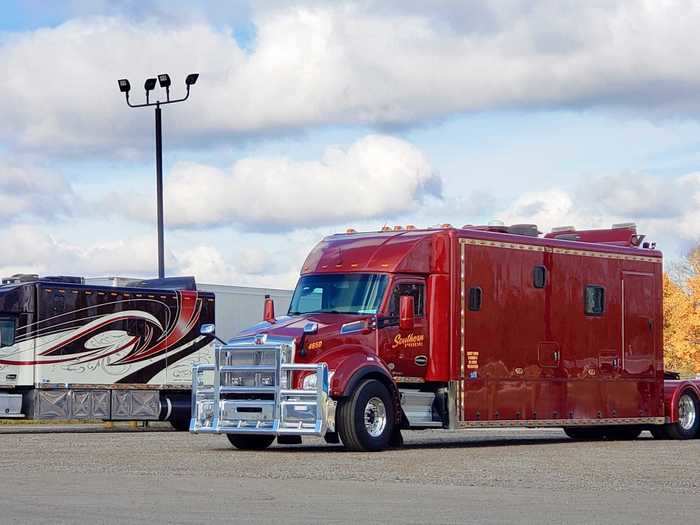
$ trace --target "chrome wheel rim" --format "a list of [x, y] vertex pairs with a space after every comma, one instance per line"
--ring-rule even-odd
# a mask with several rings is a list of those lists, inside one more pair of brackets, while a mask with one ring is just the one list
[[692, 397], [687, 394], [683, 394], [679, 401], [679, 422], [681, 427], [685, 430], [691, 430], [695, 423], [697, 415], [695, 403]]
[[387, 420], [386, 413], [386, 408], [383, 401], [377, 397], [373, 397], [368, 401], [364, 410], [364, 421], [366, 430], [371, 437], [377, 437], [381, 435], [386, 427]]

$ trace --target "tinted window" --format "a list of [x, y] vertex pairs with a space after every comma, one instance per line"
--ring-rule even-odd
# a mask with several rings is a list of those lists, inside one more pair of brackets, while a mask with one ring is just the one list
[[481, 288], [473, 287], [469, 289], [469, 311], [479, 311], [481, 308], [482, 296], [482, 292]]
[[399, 317], [400, 301], [400, 296], [412, 296], [414, 299], [414, 315], [417, 317], [422, 317], [424, 312], [424, 285], [420, 283], [400, 283], [393, 288], [389, 312], [389, 316], [394, 317]]
[[546, 284], [546, 268], [543, 266], [535, 266], [533, 270], [533, 286], [536, 288], [544, 288]]
[[9, 318], [0, 318], [0, 346], [4, 347], [13, 345], [15, 338], [15, 331], [16, 323], [15, 319]]
[[585, 303], [585, 313], [588, 315], [602, 315], [604, 312], [604, 302], [605, 298], [604, 287], [590, 285], [586, 286], [584, 299]]

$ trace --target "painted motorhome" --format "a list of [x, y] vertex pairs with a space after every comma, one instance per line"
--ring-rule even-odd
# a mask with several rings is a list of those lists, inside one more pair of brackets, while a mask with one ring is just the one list
[[211, 337], [199, 334], [201, 325], [217, 321], [229, 327], [231, 336], [252, 322], [252, 310], [258, 311], [270, 291], [281, 301], [288, 300], [289, 291], [196, 284], [193, 278], [168, 278], [160, 280], [145, 280], [121, 278], [41, 277], [34, 275], [18, 275], [3, 280], [0, 293], [0, 417], [47, 419], [166, 420], [181, 430], [188, 427], [192, 365], [212, 361]]
[[379, 450], [401, 442], [401, 430], [430, 428], [447, 429], [495, 427], [559, 427], [575, 439], [635, 439], [645, 428], [658, 437], [687, 438], [698, 436], [700, 381], [683, 381], [663, 369], [662, 253], [629, 223], [598, 230], [556, 229], [542, 237], [535, 225], [440, 227], [430, 228], [398, 227], [363, 233], [352, 230], [324, 238], [307, 256], [287, 315], [276, 317], [270, 300], [263, 321], [240, 336], [216, 347], [214, 364], [195, 366], [191, 431], [222, 433], [238, 448], [263, 448], [274, 442], [298, 442], [306, 435], [323, 436], [352, 450]]

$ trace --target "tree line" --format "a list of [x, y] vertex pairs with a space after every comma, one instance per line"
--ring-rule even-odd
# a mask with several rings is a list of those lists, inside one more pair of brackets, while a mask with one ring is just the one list
[[665, 272], [663, 278], [664, 314], [664, 352], [666, 369], [680, 372], [683, 376], [693, 376], [700, 372], [700, 244], [688, 256]]

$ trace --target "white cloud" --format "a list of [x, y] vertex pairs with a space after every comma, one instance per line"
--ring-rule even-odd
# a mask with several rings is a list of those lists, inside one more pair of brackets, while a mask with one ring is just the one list
[[63, 176], [57, 173], [11, 159], [0, 157], [0, 220], [9, 221], [14, 221], [30, 215], [35, 217], [48, 218], [71, 214], [78, 200], [70, 186]]
[[[26, 224], [15, 224], [0, 231], [0, 242], [7, 256], [0, 263], [0, 278], [19, 273], [47, 275], [73, 275], [89, 277], [106, 276], [139, 277], [154, 278], [156, 271], [156, 241], [154, 235], [140, 235], [126, 236], [122, 239], [91, 242], [78, 236], [56, 235], [51, 227]], [[166, 247], [166, 275], [193, 275], [198, 282], [284, 288], [293, 287], [304, 259], [311, 248], [323, 235], [317, 232], [296, 232], [276, 241], [269, 249], [262, 248], [259, 240], [252, 242], [243, 239], [231, 250], [205, 242], [197, 243], [196, 235], [187, 235], [180, 239], [168, 237]]]
[[647, 234], [651, 240], [664, 241], [664, 247], [669, 248], [671, 257], [683, 254], [685, 247], [700, 243], [700, 174], [691, 174], [679, 177], [623, 176], [595, 178], [582, 182], [576, 190], [568, 191], [558, 188], [525, 193], [496, 215], [506, 223], [535, 223], [544, 231], [549, 231], [552, 227], [570, 225], [579, 229], [596, 228], [607, 228], [616, 223], [636, 221], [640, 233]]
[[2, 121], [0, 137], [28, 148], [43, 148], [56, 153], [129, 151], [151, 147], [151, 122], [147, 113], [127, 109], [116, 87], [116, 77], [127, 76], [133, 80], [133, 100], [141, 99], [141, 79], [162, 71], [171, 71], [179, 94], [184, 74], [196, 70], [203, 74], [188, 103], [166, 110], [167, 139], [180, 145], [243, 136], [256, 136], [324, 124], [409, 124], [455, 113], [502, 108], [623, 107], [646, 114], [698, 116], [700, 108], [700, 38], [696, 28], [700, 19], [700, 5], [691, 2], [646, 0], [607, 2], [603, 4], [552, 1], [538, 2], [499, 2], [480, 7], [472, 3], [441, 1], [437, 7], [417, 2], [311, 2], [306, 6], [270, 3], [252, 15], [257, 31], [251, 53], [239, 48], [230, 30], [199, 19], [188, 25], [149, 18], [134, 20], [119, 17], [77, 19], [55, 27], [11, 35], [0, 42], [0, 68], [11, 73], [0, 79]]
[[[425, 196], [440, 197], [441, 181], [422, 152], [410, 143], [389, 136], [369, 135], [345, 148], [335, 146], [327, 148], [321, 159], [314, 161], [294, 161], [282, 158], [247, 158], [237, 161], [230, 169], [224, 170], [211, 166], [189, 162], [178, 163], [171, 169], [165, 185], [165, 202], [168, 226], [173, 227], [200, 227], [238, 223], [254, 229], [288, 230], [300, 227], [343, 223], [349, 221], [390, 218], [402, 213], [416, 211]], [[143, 221], [152, 221], [151, 207], [144, 198], [137, 198], [131, 193], [110, 196], [111, 208]]]
[[68, 240], [47, 232], [52, 228], [43, 228], [27, 224], [17, 224], [4, 229], [0, 233], [0, 244], [4, 247], [3, 252], [8, 255], [0, 265], [0, 273], [4, 276], [16, 273], [28, 273], [72, 275], [133, 275], [140, 276], [148, 274], [156, 267], [155, 256], [155, 240], [149, 236], [134, 237], [121, 240], [109, 240], [93, 243], [82, 242], [79, 237]]

